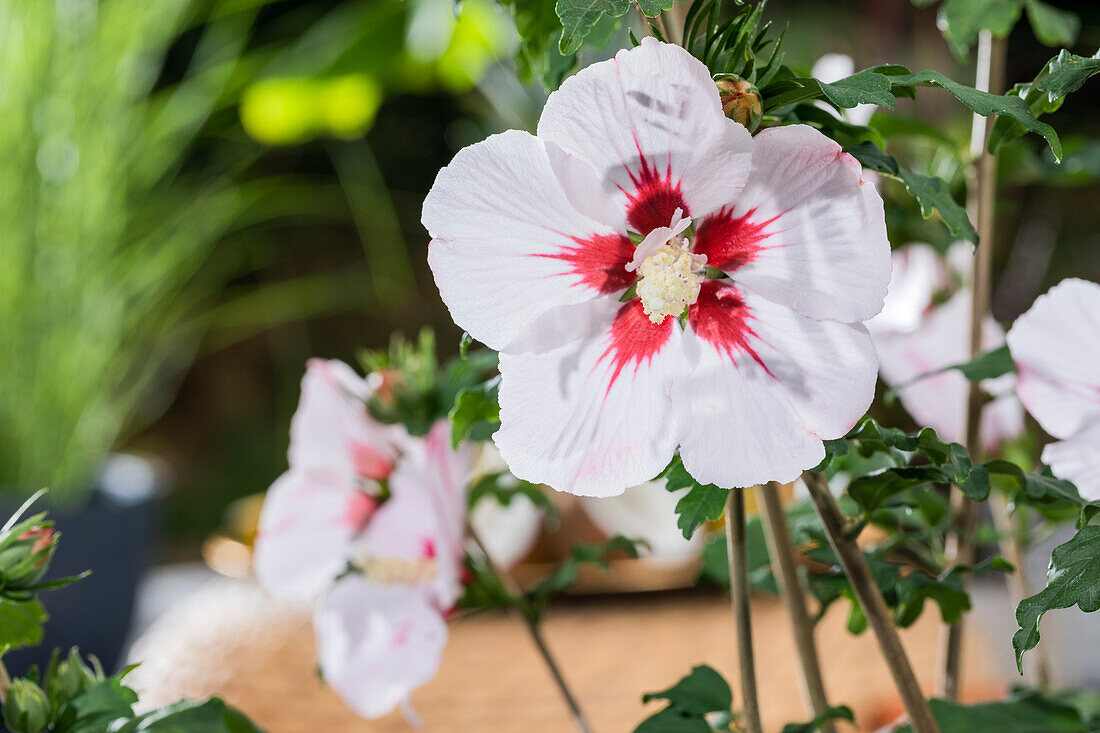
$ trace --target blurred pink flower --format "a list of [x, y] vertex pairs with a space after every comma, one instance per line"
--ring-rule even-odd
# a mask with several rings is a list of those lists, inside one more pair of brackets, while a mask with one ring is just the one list
[[1100, 284], [1072, 278], [1063, 281], [1037, 299], [1030, 309], [1018, 318], [1008, 333], [1007, 340], [1018, 371], [1018, 394], [1025, 407], [1048, 433], [1059, 440], [1046, 446], [1041, 457], [1057, 476], [1075, 483], [1083, 498], [1100, 501], [1100, 352]]
[[451, 449], [449, 424], [440, 420], [423, 439], [408, 435], [402, 426], [385, 426], [370, 417], [364, 402], [368, 395], [367, 384], [342, 363], [312, 360], [303, 379], [301, 403], [291, 425], [290, 468], [270, 489], [262, 510], [253, 564], [259, 583], [277, 595], [307, 597], [325, 592], [314, 613], [322, 676], [354, 710], [367, 717], [380, 717], [401, 704], [412, 720], [408, 699], [412, 691], [432, 677], [439, 665], [446, 638], [445, 616], [460, 595], [464, 555], [466, 488], [472, 465], [470, 446]]
[[365, 410], [366, 383], [342, 362], [312, 359], [303, 378], [299, 408], [292, 419], [288, 469], [269, 490], [261, 514], [253, 564], [258, 580], [272, 592], [285, 597], [307, 597], [317, 595], [346, 567], [353, 540], [363, 531], [377, 506], [381, 480], [387, 478], [394, 465], [402, 440], [401, 430], [374, 421]]
[[[945, 303], [934, 305], [935, 296], [950, 288], [957, 277], [933, 248], [924, 244], [911, 244], [893, 253], [894, 270], [883, 312], [868, 324], [878, 353], [881, 377], [889, 386], [897, 387], [924, 374], [969, 360], [969, 330], [970, 292], [960, 288]], [[951, 370], [916, 382], [900, 390], [899, 399], [918, 424], [931, 427], [946, 440], [959, 442], [965, 439], [965, 409], [969, 382], [959, 371]], [[984, 449], [993, 453], [1005, 441], [1023, 433], [1023, 410], [1014, 394], [1014, 379], [1008, 375], [982, 382], [982, 387], [994, 398], [982, 408], [980, 432]], [[983, 348], [989, 350], [1004, 344], [1004, 330], [990, 316], [983, 324]]]
[[[877, 362], [863, 322], [880, 311], [889, 276], [889, 252], [881, 199], [873, 186], [863, 184], [860, 165], [823, 134], [801, 125], [769, 129], [755, 137], [723, 115], [716, 86], [705, 66], [681, 48], [646, 38], [639, 47], [579, 72], [548, 99], [535, 136], [513, 130], [466, 148], [439, 175], [425, 202], [422, 221], [433, 237], [428, 258], [441, 294], [457, 324], [501, 354], [501, 428], [493, 438], [515, 476], [580, 495], [609, 496], [649, 480], [664, 468], [678, 447], [685, 465], [696, 479], [728, 487], [791, 479], [823, 458], [822, 440], [843, 435], [865, 411], [873, 396]], [[646, 240], [637, 250], [629, 233]]]

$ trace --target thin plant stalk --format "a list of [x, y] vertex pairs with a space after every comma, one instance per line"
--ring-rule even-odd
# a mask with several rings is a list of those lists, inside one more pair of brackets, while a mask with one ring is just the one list
[[6, 699], [7, 693], [11, 686], [12, 681], [5, 665], [0, 660], [0, 704]]
[[[987, 143], [990, 125], [986, 117], [974, 114], [970, 147], [973, 164], [970, 183], [970, 215], [976, 220], [979, 242], [975, 255], [971, 288], [972, 301], [971, 306], [969, 351], [971, 359], [982, 352], [982, 325], [990, 310], [994, 235], [997, 159], [987, 151]], [[945, 546], [948, 563], [969, 564], [973, 562], [975, 550], [974, 541], [975, 505], [956, 487], [952, 487], [950, 501], [954, 523], [953, 531], [949, 532]], [[950, 700], [957, 700], [959, 692], [965, 617], [953, 624], [945, 624], [941, 627], [939, 676], [936, 688], [938, 695]], [[990, 32], [982, 30], [979, 36], [975, 87], [980, 90], [999, 93], [1003, 84], [1007, 40], [994, 38]], [[965, 445], [975, 457], [981, 449], [980, 428], [984, 398], [979, 382], [970, 380], [965, 408], [966, 422]]]
[[[533, 641], [549, 671], [562, 697], [571, 713], [574, 725], [579, 733], [592, 733], [592, 729], [576, 698], [570, 689], [535, 620], [525, 613], [514, 602], [509, 605], [522, 617]], [[511, 602], [523, 597], [523, 593], [516, 582], [493, 561], [480, 537], [472, 525], [467, 524], [467, 535], [475, 546], [484, 564], [493, 574], [507, 593]]]
[[[807, 611], [803, 589], [797, 570], [795, 552], [779, 496], [779, 484], [769, 483], [755, 487], [755, 494], [761, 517], [765, 538], [781, 597], [790, 618], [801, 670], [800, 690], [807, 713], [816, 718], [825, 712], [828, 707], [814, 636], [814, 626]], [[835, 727], [830, 720], [821, 725], [822, 733], [834, 733]]]
[[939, 729], [917, 680], [888, 609], [861, 550], [848, 536], [845, 529], [845, 519], [823, 475], [806, 471], [803, 476], [816, 509], [822, 521], [827, 537], [850, 584], [870, 627], [873, 631], [908, 715], [909, 721], [915, 733], [939, 733]]
[[742, 692], [742, 703], [741, 726], [746, 733], [762, 733], [752, 642], [750, 604], [746, 546], [746, 524], [744, 500], [744, 490], [734, 489], [729, 492], [726, 504], [725, 514], [728, 560], [729, 565], [732, 609], [734, 619], [736, 648], [739, 667]]

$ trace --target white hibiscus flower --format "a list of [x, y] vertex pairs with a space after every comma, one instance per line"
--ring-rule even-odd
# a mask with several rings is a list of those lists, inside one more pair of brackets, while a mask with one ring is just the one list
[[640, 46], [579, 72], [548, 99], [535, 135], [509, 131], [464, 149], [439, 175], [424, 204], [423, 222], [433, 238], [428, 257], [439, 289], [457, 324], [501, 354], [501, 427], [493, 439], [516, 476], [580, 495], [610, 496], [654, 478], [677, 450], [695, 479], [729, 488], [791, 479], [823, 458], [822, 440], [841, 436], [859, 419], [873, 398], [877, 363], [864, 322], [881, 309], [891, 268], [882, 203], [873, 185], [864, 185], [859, 164], [820, 132], [802, 125], [768, 129], [755, 136], [722, 115], [718, 92], [705, 66], [681, 48], [646, 38]]

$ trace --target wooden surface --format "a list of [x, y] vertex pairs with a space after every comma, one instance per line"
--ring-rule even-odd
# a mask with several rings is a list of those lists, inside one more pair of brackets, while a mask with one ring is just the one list
[[[249, 582], [220, 580], [210, 584], [164, 616], [135, 647], [134, 659], [144, 663], [130, 678], [148, 707], [180, 698], [219, 694], [245, 711], [269, 733], [403, 732], [411, 730], [398, 712], [377, 722], [358, 719], [315, 677], [313, 642], [307, 607], [274, 601]], [[641, 693], [666, 688], [697, 664], [707, 663], [721, 671], [737, 691], [732, 624], [727, 599], [716, 593], [694, 592], [561, 600], [546, 618], [545, 634], [598, 733], [626, 733], [660, 705], [642, 706]], [[440, 673], [412, 696], [426, 731], [501, 733], [571, 730], [564, 708], [520, 621], [501, 614], [485, 614], [454, 621]], [[895, 719], [901, 710], [871, 634], [854, 637], [844, 629], [846, 610], [840, 603], [821, 623], [817, 634], [830, 703], [845, 703], [855, 710], [860, 730], [873, 730]], [[779, 600], [755, 596], [752, 606], [762, 718], [767, 731], [778, 731], [785, 722], [806, 721], [797, 690], [794, 644], [787, 619]], [[923, 685], [930, 692], [936, 653], [936, 611], [931, 606], [914, 627], [901, 633]], [[989, 661], [978, 634], [969, 634], [966, 655], [970, 682], [966, 698], [991, 697], [1002, 687], [991, 675]]]

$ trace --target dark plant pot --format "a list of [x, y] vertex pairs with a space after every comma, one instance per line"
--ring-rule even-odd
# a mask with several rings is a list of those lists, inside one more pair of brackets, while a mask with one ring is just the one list
[[[32, 663], [44, 667], [54, 647], [61, 649], [63, 656], [71, 646], [79, 647], [82, 653], [96, 655], [108, 672], [116, 670], [120, 662], [132, 620], [138, 585], [153, 556], [157, 511], [162, 482], [152, 464], [144, 459], [128, 455], [118, 455], [108, 459], [97, 486], [85, 504], [78, 507], [52, 508], [43, 500], [30, 509], [30, 514], [47, 509], [61, 536], [47, 579], [60, 578], [91, 570], [91, 575], [64, 588], [42, 593], [40, 598], [49, 615], [40, 647], [15, 650], [4, 655], [4, 663], [13, 674], [22, 674]], [[4, 520], [16, 509], [7, 500]]]

